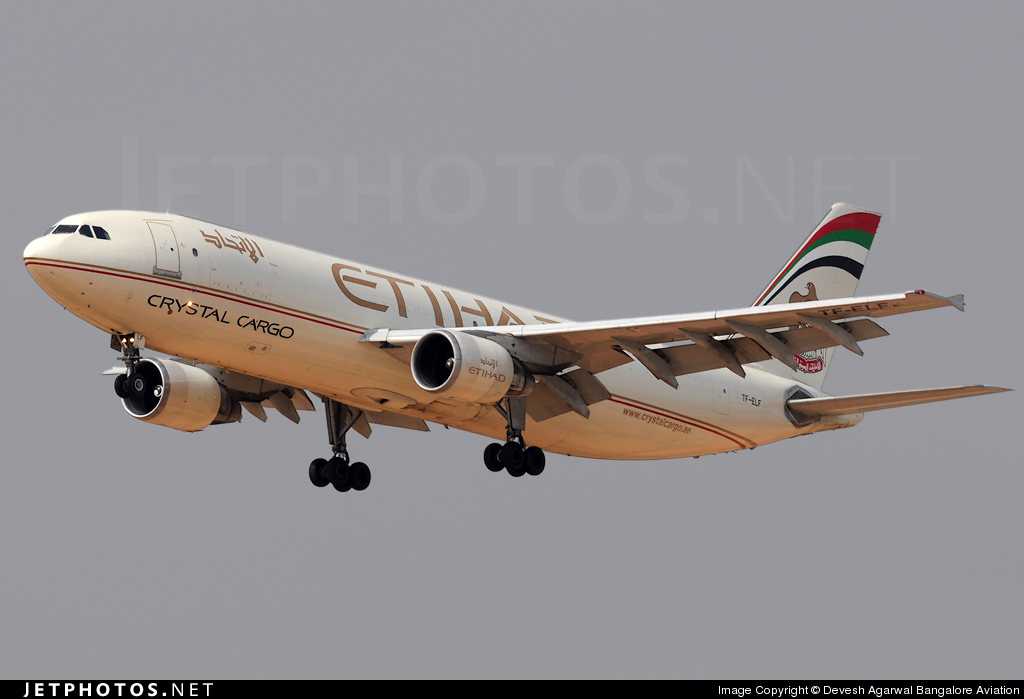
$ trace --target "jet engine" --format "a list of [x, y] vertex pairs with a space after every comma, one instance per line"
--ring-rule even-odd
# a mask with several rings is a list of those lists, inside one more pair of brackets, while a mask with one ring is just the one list
[[418, 385], [425, 390], [454, 399], [480, 404], [496, 403], [506, 397], [529, 394], [535, 384], [532, 375], [502, 346], [490, 340], [466, 333], [439, 329], [429, 332], [419, 339], [413, 349], [411, 359], [412, 374]]
[[184, 363], [145, 358], [138, 361], [123, 381], [118, 377], [118, 393], [127, 412], [134, 417], [144, 421], [188, 432], [200, 431], [209, 425], [240, 421], [242, 408], [211, 375], [199, 368]]

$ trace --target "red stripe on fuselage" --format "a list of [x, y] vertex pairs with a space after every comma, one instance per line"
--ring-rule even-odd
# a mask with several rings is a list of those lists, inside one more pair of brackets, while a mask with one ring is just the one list
[[747, 449], [757, 445], [749, 440], [747, 445], [737, 439], [723, 432], [708, 426], [680, 416], [680, 415], [653, 409], [644, 405], [633, 402], [629, 402], [614, 396], [608, 399], [611, 402], [647, 412], [695, 427], [712, 433], [736, 444], [741, 448]]
[[347, 327], [325, 318], [309, 315], [293, 309], [285, 309], [271, 305], [263, 305], [240, 296], [228, 295], [211, 290], [207, 286], [178, 284], [160, 279], [122, 271], [116, 271], [105, 268], [91, 267], [62, 263], [56, 263], [47, 261], [25, 260], [26, 267], [33, 265], [66, 269], [126, 279], [163, 286], [190, 292], [198, 291], [209, 296], [292, 317], [358, 334], [362, 334], [367, 329]]

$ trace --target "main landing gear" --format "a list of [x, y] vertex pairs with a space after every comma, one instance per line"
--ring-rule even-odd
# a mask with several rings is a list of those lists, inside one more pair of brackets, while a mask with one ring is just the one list
[[368, 466], [362, 462], [350, 463], [346, 445], [346, 436], [348, 432], [362, 416], [362, 410], [354, 410], [343, 404], [328, 398], [324, 398], [329, 440], [332, 446], [333, 456], [329, 459], [318, 458], [311, 462], [309, 468], [309, 478], [314, 486], [321, 488], [331, 484], [338, 492], [346, 492], [350, 490], [363, 491], [369, 486], [371, 479], [371, 472]]
[[546, 464], [546, 458], [543, 450], [535, 446], [526, 447], [524, 443], [522, 433], [525, 428], [525, 398], [508, 398], [495, 406], [507, 422], [507, 440], [505, 444], [495, 443], [489, 444], [484, 450], [484, 463], [491, 472], [506, 470], [512, 477], [520, 477], [526, 474], [536, 476], [543, 472]]

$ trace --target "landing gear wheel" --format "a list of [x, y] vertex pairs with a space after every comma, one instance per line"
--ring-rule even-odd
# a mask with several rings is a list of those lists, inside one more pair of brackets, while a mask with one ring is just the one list
[[498, 443], [491, 443], [485, 448], [484, 455], [484, 462], [487, 468], [492, 472], [500, 472], [504, 467], [499, 458], [499, 453], [502, 449], [502, 445]]
[[331, 481], [324, 475], [324, 471], [327, 464], [327, 460], [320, 458], [313, 460], [309, 467], [309, 478], [313, 485], [319, 488], [326, 487]]
[[115, 392], [119, 398], [124, 399], [128, 398], [130, 394], [129, 394], [127, 386], [127, 374], [119, 374], [114, 381], [114, 388]]
[[350, 490], [364, 491], [370, 484], [371, 474], [369, 467], [363, 462], [350, 463], [350, 459], [346, 444], [346, 434], [363, 419], [363, 412], [324, 396], [323, 398], [327, 421], [328, 439], [333, 451], [333, 457], [326, 461], [319, 459], [314, 462], [321, 462], [318, 472], [319, 479], [314, 479], [314, 467], [310, 466], [310, 477], [314, 484], [322, 487], [320, 480], [329, 483], [339, 492], [346, 492]]
[[499, 460], [504, 466], [508, 473], [514, 477], [521, 477], [525, 472], [525, 451], [520, 443], [512, 441], [508, 441], [500, 450], [498, 456]]
[[134, 371], [126, 377], [126, 383], [129, 394], [137, 398], [141, 398], [146, 393], [147, 383], [145, 378], [140, 372]]
[[368, 466], [362, 462], [354, 462], [349, 468], [348, 478], [347, 482], [353, 490], [358, 491], [364, 490], [369, 486], [371, 479], [371, 472]]
[[328, 460], [324, 474], [329, 480], [336, 490], [340, 492], [345, 492], [350, 489], [349, 476], [350, 467], [346, 459], [339, 456], [335, 456]]
[[534, 446], [526, 448], [524, 463], [526, 473], [532, 476], [540, 475], [544, 470], [546, 463], [546, 456], [541, 448]]

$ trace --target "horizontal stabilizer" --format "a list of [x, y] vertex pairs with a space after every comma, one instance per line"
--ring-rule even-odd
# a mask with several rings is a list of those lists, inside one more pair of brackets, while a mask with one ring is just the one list
[[980, 385], [954, 387], [869, 394], [839, 397], [803, 398], [790, 400], [787, 405], [791, 411], [810, 417], [844, 415], [979, 395], [995, 393], [1011, 390], [1004, 388]]

